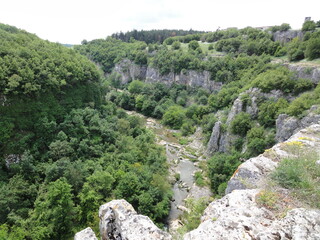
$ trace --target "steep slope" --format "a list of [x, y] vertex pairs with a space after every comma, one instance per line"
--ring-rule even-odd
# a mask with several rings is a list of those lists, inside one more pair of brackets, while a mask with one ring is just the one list
[[7, 25], [0, 24], [0, 113], [1, 111], [0, 119], [1, 127], [0, 148], [2, 154], [21, 154], [20, 139], [31, 133], [38, 135], [36, 126], [41, 119], [45, 117], [50, 120], [55, 119], [61, 120], [61, 117], [73, 108], [82, 107], [85, 105], [101, 106], [101, 91], [100, 76], [94, 64], [84, 57], [70, 49], [68, 49], [59, 44], [52, 43], [39, 39], [37, 36]]

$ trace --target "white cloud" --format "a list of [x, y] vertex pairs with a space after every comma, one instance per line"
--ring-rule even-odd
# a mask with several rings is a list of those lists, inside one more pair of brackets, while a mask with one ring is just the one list
[[260, 26], [280, 24], [286, 22], [295, 28], [301, 27], [304, 17], [309, 16], [316, 20], [320, 19], [318, 12], [320, 5], [319, 0], [306, 0], [302, 2], [295, 2], [287, 0], [210, 0], [137, 0], [133, 1], [125, 0], [111, 1], [105, 0], [1, 0], [0, 17], [0, 22], [16, 26], [37, 34], [40, 38], [66, 43], [79, 43], [84, 39], [90, 40], [96, 38], [103, 38], [115, 32], [137, 29], [179, 29], [216, 30], [219, 26], [222, 28], [233, 27]]

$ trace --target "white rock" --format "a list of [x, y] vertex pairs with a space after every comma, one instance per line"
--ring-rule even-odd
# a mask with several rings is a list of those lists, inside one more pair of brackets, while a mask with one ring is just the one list
[[77, 233], [76, 234], [74, 238], [74, 240], [98, 240], [95, 234], [91, 228], [89, 227]]
[[159, 229], [150, 219], [150, 218], [142, 215], [138, 215], [131, 205], [124, 200], [114, 200], [101, 206], [99, 210], [100, 224], [100, 231], [102, 240], [116, 239], [137, 240], [172, 240], [171, 236], [167, 233]]

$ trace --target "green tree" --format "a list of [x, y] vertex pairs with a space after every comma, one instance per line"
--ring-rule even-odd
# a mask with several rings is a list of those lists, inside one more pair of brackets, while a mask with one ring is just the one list
[[72, 226], [74, 225], [75, 213], [75, 209], [73, 201], [73, 196], [71, 192], [72, 191], [71, 187], [67, 182], [65, 178], [62, 178], [58, 180], [49, 184], [46, 190], [40, 193], [40, 194], [35, 202], [35, 208], [31, 215], [29, 222], [31, 229], [31, 235], [32, 239], [63, 239], [69, 237], [72, 233]]
[[312, 60], [318, 58], [320, 58], [320, 37], [318, 38], [311, 38], [308, 42], [306, 47], [305, 54], [306, 58], [308, 58], [308, 60]]
[[242, 112], [238, 114], [237, 114], [233, 120], [230, 125], [232, 133], [234, 134], [238, 134], [242, 136], [245, 136], [247, 132], [251, 127], [252, 126], [252, 122], [250, 114]]
[[174, 129], [179, 129], [182, 125], [185, 117], [185, 113], [183, 109], [181, 107], [177, 106], [170, 106], [163, 116], [163, 118], [162, 120], [164, 124], [169, 126], [173, 128]]
[[302, 31], [314, 31], [316, 28], [316, 24], [315, 22], [311, 20], [312, 21], [306, 21], [304, 22], [302, 27]]

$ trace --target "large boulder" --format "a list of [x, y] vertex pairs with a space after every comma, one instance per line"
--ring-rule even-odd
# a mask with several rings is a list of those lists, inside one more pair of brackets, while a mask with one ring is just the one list
[[100, 224], [100, 231], [102, 240], [172, 240], [171, 236], [167, 233], [161, 230], [151, 221], [149, 217], [137, 214], [132, 205], [124, 200], [114, 200], [101, 206], [99, 210]]
[[320, 122], [320, 114], [317, 113], [318, 107], [319, 106], [312, 106], [307, 115], [301, 119], [284, 114], [280, 114], [277, 119], [276, 122], [276, 138], [277, 142], [281, 142], [286, 140], [301, 129], [308, 127], [313, 124], [316, 124]]
[[89, 227], [77, 233], [76, 234], [74, 238], [74, 240], [98, 240], [95, 234], [91, 228]]
[[272, 240], [283, 239], [309, 239], [311, 240], [320, 239], [320, 211], [316, 210], [307, 210], [302, 208], [289, 211], [284, 219], [277, 219], [272, 212], [265, 208], [256, 204], [256, 197], [260, 190], [254, 189], [252, 190], [236, 190], [222, 198], [213, 202], [207, 207], [201, 220], [201, 223], [198, 228], [184, 235], [184, 240], [198, 240], [209, 239], [213, 240], [254, 239], [268, 239]]

